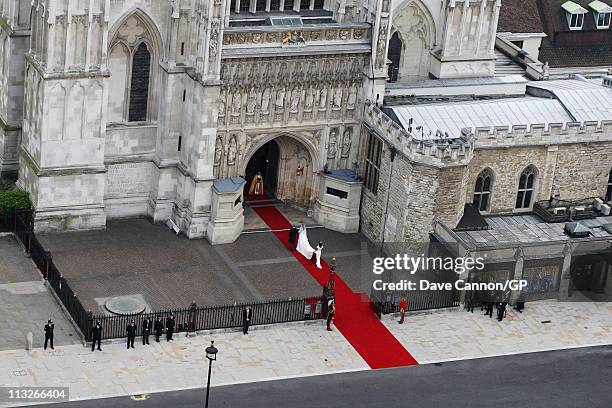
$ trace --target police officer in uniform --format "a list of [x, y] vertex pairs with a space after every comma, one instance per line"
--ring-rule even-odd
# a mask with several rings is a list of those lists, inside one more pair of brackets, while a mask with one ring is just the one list
[[143, 345], [149, 345], [149, 336], [151, 332], [151, 321], [148, 317], [143, 321], [142, 330], [142, 341]]
[[100, 321], [98, 320], [92, 329], [92, 351], [93, 353], [95, 346], [96, 342], [96, 340], [98, 345], [97, 348], [99, 351], [103, 351], [101, 349], [101, 344], [102, 332], [103, 328]]
[[163, 332], [163, 324], [160, 316], [158, 316], [154, 324], [154, 329], [156, 338], [156, 342], [160, 342], [160, 338]]
[[167, 341], [173, 341], [173, 340], [172, 336], [175, 328], [175, 319], [173, 313], [171, 313], [166, 320], [166, 337]]
[[252, 317], [252, 310], [249, 305], [247, 307], [243, 309], [243, 333], [244, 335], [248, 334], [248, 332]]
[[135, 321], [132, 319], [129, 324], [128, 324], [126, 329], [127, 335], [127, 348], [134, 348], [134, 344], [136, 333], [136, 328]]
[[46, 351], [47, 347], [49, 341], [51, 349], [54, 349], [54, 345], [53, 341], [54, 335], [54, 324], [52, 320], [48, 320], [47, 324], [44, 327], [45, 338], [44, 347]]

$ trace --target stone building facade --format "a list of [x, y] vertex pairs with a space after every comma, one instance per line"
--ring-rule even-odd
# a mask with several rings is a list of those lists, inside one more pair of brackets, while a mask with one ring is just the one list
[[[0, 71], [3, 93], [0, 102], [0, 169], [3, 173], [19, 170], [19, 185], [29, 192], [36, 212], [36, 230], [104, 228], [107, 218], [147, 215], [155, 221], [173, 220], [190, 237], [205, 237], [210, 217], [214, 181], [239, 176], [252, 177], [252, 162], [261, 158], [262, 149], [276, 152], [272, 196], [312, 210], [321, 194], [322, 168], [359, 170], [359, 152], [363, 149], [362, 130], [365, 101], [383, 102], [388, 69], [387, 48], [392, 33], [401, 32], [407, 60], [420, 53], [420, 67], [404, 66], [405, 76], [477, 76], [490, 71], [494, 58], [492, 51], [499, 0], [464, 1], [372, 0], [359, 2], [315, 1], [272, 2], [216, 0], [4, 0], [0, 2], [2, 67]], [[298, 16], [301, 20], [297, 27], [284, 18]], [[413, 37], [421, 40], [413, 51], [410, 41]]]

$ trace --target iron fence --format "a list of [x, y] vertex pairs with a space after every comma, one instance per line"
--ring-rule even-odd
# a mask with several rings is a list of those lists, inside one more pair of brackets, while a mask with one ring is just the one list
[[177, 332], [242, 327], [242, 311], [248, 305], [252, 310], [251, 325], [258, 325], [319, 319], [323, 319], [321, 297], [293, 298], [253, 303], [198, 307], [194, 305], [184, 309], [166, 310], [134, 315], [96, 315], [86, 310], [76, 294], [54, 263], [50, 252], [46, 251], [35, 235], [33, 228], [33, 212], [29, 210], [16, 210], [0, 219], [1, 223], [18, 237], [25, 249], [66, 309], [78, 327], [86, 341], [91, 341], [92, 336], [91, 332], [94, 322], [100, 321], [103, 327], [102, 339], [111, 339], [125, 337], [127, 325], [133, 318], [140, 329], [143, 321], [147, 317], [153, 321], [159, 316], [164, 323], [169, 314], [174, 313]]
[[460, 291], [454, 289], [448, 290], [412, 290], [405, 293], [394, 291], [377, 291], [373, 289], [371, 293], [371, 305], [374, 311], [378, 314], [386, 314], [399, 312], [399, 304], [401, 299], [405, 294], [407, 301], [407, 312], [457, 307], [460, 306]]
[[308, 297], [307, 298], [285, 299], [253, 303], [197, 307], [193, 305], [189, 308], [123, 315], [89, 315], [89, 325], [84, 332], [86, 341], [91, 341], [91, 329], [98, 320], [102, 326], [102, 339], [113, 339], [127, 337], [127, 326], [133, 319], [140, 335], [144, 319], [148, 319], [153, 323], [159, 317], [165, 327], [167, 318], [173, 313], [175, 320], [175, 333], [200, 330], [207, 330], [242, 327], [243, 322], [242, 313], [248, 305], [252, 311], [250, 325], [258, 325], [322, 319], [322, 297]]

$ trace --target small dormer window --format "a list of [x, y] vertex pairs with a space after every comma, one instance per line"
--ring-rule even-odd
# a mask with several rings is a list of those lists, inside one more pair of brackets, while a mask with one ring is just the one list
[[597, 29], [606, 29], [610, 28], [611, 23], [612, 11], [612, 7], [605, 3], [599, 0], [589, 3], [589, 7], [593, 10], [593, 13]]
[[571, 30], [581, 30], [583, 26], [584, 22], [584, 18], [588, 11], [584, 8], [578, 4], [571, 1], [566, 1], [568, 2], [563, 3], [562, 8], [566, 11], [566, 15], [570, 31]]

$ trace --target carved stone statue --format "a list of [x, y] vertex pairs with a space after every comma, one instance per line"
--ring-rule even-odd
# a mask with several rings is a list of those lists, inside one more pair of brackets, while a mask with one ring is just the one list
[[228, 152], [227, 159], [227, 164], [230, 166], [234, 165], [236, 161], [237, 149], [236, 135], [232, 135], [229, 142]]
[[221, 116], [225, 115], [226, 105], [226, 94], [225, 90], [221, 90], [219, 100], [219, 112]]
[[305, 101], [305, 105], [304, 110], [307, 111], [311, 111], [312, 109], [313, 104], [314, 100], [314, 91], [311, 85], [306, 90]]
[[290, 111], [294, 113], [298, 111], [299, 107], [300, 97], [301, 90], [298, 88], [294, 88], [292, 92], [291, 98], [291, 102]]
[[328, 144], [328, 152], [327, 156], [328, 160], [332, 160], [336, 158], [337, 150], [337, 129], [333, 127], [330, 131], [329, 139]]
[[320, 91], [319, 94], [319, 109], [321, 110], [325, 110], [327, 105], [327, 91], [328, 93], [327, 87], [324, 86]]
[[285, 96], [285, 92], [286, 92], [284, 87], [283, 87], [277, 92], [275, 104], [276, 110], [278, 112], [282, 112], [284, 109]]
[[253, 115], [255, 111], [257, 100], [257, 95], [256, 91], [254, 87], [253, 88], [252, 86], [247, 99], [246, 109], [246, 113], [249, 115]]
[[342, 87], [340, 84], [335, 90], [334, 94], [333, 103], [333, 107], [336, 108], [336, 109], [341, 107], [342, 103], [342, 91], [343, 93]]
[[355, 83], [353, 82], [350, 87], [347, 102], [348, 107], [351, 108], [355, 107], [356, 102], [357, 98], [357, 89]]
[[351, 142], [352, 134], [352, 128], [348, 127], [350, 128], [346, 128], [343, 134], [342, 148], [341, 153], [341, 158], [345, 158], [349, 157], [351, 146], [352, 140]]
[[233, 94], [232, 101], [232, 115], [235, 116], [239, 116], [240, 114], [242, 102], [241, 104], [241, 95], [239, 91], [237, 91]]
[[270, 87], [266, 87], [263, 93], [262, 97], [261, 108], [261, 112], [267, 114], [269, 111], [269, 105], [270, 101], [271, 93]]
[[222, 142], [222, 138], [219, 136], [217, 136], [215, 144], [214, 162], [214, 166], [219, 166], [222, 158], [222, 148], [223, 150]]

